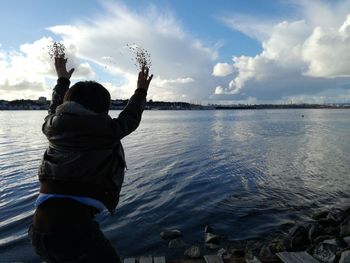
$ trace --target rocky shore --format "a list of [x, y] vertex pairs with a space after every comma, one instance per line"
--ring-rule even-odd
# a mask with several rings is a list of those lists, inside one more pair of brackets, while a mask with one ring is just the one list
[[350, 263], [350, 207], [346, 209], [335, 208], [328, 211], [323, 211], [312, 216], [312, 222], [305, 224], [296, 224], [282, 234], [273, 234], [263, 239], [257, 240], [250, 240], [229, 244], [221, 245], [221, 237], [209, 226], [205, 226], [204, 233], [204, 240], [205, 247], [196, 245], [189, 245], [184, 242], [182, 232], [175, 229], [165, 230], [160, 233], [161, 238], [168, 243], [168, 249], [182, 249], [184, 252], [184, 259], [199, 260], [203, 260], [203, 255], [208, 254], [217, 254], [225, 262], [283, 262], [279, 256], [279, 252], [298, 252], [302, 251], [313, 257], [314, 262], [331, 263]]

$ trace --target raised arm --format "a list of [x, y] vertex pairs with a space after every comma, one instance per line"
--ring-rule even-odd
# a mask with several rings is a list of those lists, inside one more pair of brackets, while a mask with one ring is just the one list
[[73, 68], [68, 71], [67, 71], [66, 67], [67, 59], [61, 58], [55, 58], [55, 67], [58, 79], [56, 84], [53, 90], [52, 97], [48, 112], [49, 114], [50, 115], [55, 113], [56, 109], [59, 105], [63, 103], [63, 99], [66, 92], [69, 88], [70, 82], [70, 78], [74, 72], [74, 68]]
[[143, 67], [138, 76], [137, 88], [134, 94], [130, 99], [127, 105], [123, 111], [119, 114], [118, 118], [113, 119], [113, 127], [115, 134], [119, 140], [126, 136], [132, 132], [138, 127], [141, 120], [142, 113], [144, 109], [146, 102], [146, 98], [149, 85], [154, 75], [148, 76], [150, 70], [146, 67]]

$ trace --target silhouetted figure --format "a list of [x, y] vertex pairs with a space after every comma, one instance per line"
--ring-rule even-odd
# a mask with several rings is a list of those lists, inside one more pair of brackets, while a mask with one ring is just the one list
[[49, 146], [45, 152], [39, 169], [40, 193], [37, 199], [33, 223], [30, 227], [28, 233], [36, 252], [44, 261], [52, 262], [120, 262], [119, 256], [101, 231], [99, 225], [93, 218], [106, 207], [113, 214], [119, 200], [119, 195], [123, 182], [125, 165], [124, 152], [120, 140], [135, 130], [139, 125], [146, 101], [148, 88], [153, 76], [148, 77], [148, 68], [143, 68], [138, 77], [137, 88], [126, 107], [120, 114], [118, 118], [112, 119], [108, 114], [110, 103], [110, 94], [101, 84], [91, 81], [78, 82], [69, 89], [70, 79], [74, 69], [67, 71], [66, 66], [67, 59], [61, 58], [55, 58], [55, 66], [58, 78], [57, 83], [54, 88], [48, 115], [41, 129], [49, 141]]

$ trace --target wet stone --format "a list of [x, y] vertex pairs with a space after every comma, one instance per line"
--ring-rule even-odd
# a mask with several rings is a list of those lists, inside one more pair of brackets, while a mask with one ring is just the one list
[[294, 231], [291, 242], [291, 246], [292, 250], [299, 250], [305, 248], [309, 243], [308, 232], [306, 228], [302, 226], [300, 226]]
[[319, 220], [327, 217], [328, 213], [328, 211], [322, 211], [320, 212], [319, 212], [313, 215], [312, 218], [315, 220]]
[[205, 242], [207, 243], [211, 243], [218, 244], [220, 240], [220, 236], [210, 233], [205, 233]]
[[339, 225], [335, 226], [330, 226], [325, 228], [324, 230], [324, 234], [329, 235], [338, 235], [340, 230], [340, 229]]
[[274, 254], [280, 252], [285, 251], [289, 249], [290, 241], [287, 237], [281, 236], [277, 238], [276, 238], [269, 242], [269, 246], [272, 253]]
[[343, 211], [339, 209], [333, 209], [328, 213], [327, 218], [328, 219], [330, 219], [338, 223], [340, 223], [344, 218], [344, 211]]
[[206, 225], [204, 229], [204, 232], [207, 233], [213, 233], [214, 232], [212, 228], [208, 225]]
[[349, 250], [342, 252], [339, 262], [340, 263], [350, 263], [350, 250]]
[[270, 247], [267, 245], [263, 245], [261, 249], [260, 248], [259, 257], [269, 257], [273, 256], [273, 252], [272, 254]]
[[161, 238], [166, 239], [172, 239], [177, 238], [182, 236], [182, 235], [181, 231], [177, 230], [165, 230], [160, 233]]
[[201, 252], [199, 247], [197, 246], [191, 246], [191, 247], [185, 250], [184, 255], [188, 257], [193, 259], [200, 258], [201, 256]]
[[346, 236], [350, 236], [350, 217], [349, 217], [345, 219], [340, 226], [340, 234], [342, 237]]
[[168, 244], [168, 248], [172, 249], [176, 249], [185, 247], [186, 245], [186, 244], [182, 239], [178, 238], [170, 240]]
[[315, 224], [311, 226], [308, 232], [309, 241], [313, 243], [315, 238], [317, 238], [317, 237], [322, 235], [323, 233], [324, 232], [322, 227], [316, 224]]
[[247, 258], [253, 258], [253, 256], [257, 256], [259, 253], [263, 244], [259, 241], [248, 241], [245, 249], [245, 253]]
[[350, 244], [350, 236], [347, 236], [343, 238], [344, 242], [348, 244], [349, 246]]
[[336, 248], [341, 248], [345, 247], [346, 244], [340, 239], [338, 238], [334, 238], [332, 239], [328, 239], [321, 242], [324, 244], [325, 244], [335, 247], [336, 251], [338, 249]]
[[328, 239], [332, 239], [333, 237], [334, 236], [326, 235], [321, 235], [323, 236], [318, 236], [315, 240], [314, 238], [314, 243], [319, 243], [323, 241]]
[[226, 249], [222, 248], [221, 248], [217, 251], [217, 255], [222, 258], [226, 253], [227, 255], [227, 253]]
[[338, 224], [334, 219], [330, 218], [326, 217], [328, 218], [322, 219], [321, 218], [318, 222], [318, 224], [320, 224], [323, 228], [324, 226], [324, 228], [337, 226]]
[[206, 243], [205, 245], [207, 249], [213, 250], [217, 250], [221, 247], [217, 244], [211, 243]]
[[321, 243], [317, 245], [314, 250], [313, 257], [320, 261], [324, 263], [334, 263], [336, 260], [336, 255], [334, 251], [331, 247], [326, 244]]

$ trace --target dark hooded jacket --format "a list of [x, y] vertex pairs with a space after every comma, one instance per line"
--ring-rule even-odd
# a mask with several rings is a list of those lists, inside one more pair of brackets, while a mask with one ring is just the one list
[[69, 89], [70, 80], [63, 78], [59, 78], [53, 92], [52, 99], [49, 109], [49, 113], [41, 129], [49, 141], [49, 147], [45, 152], [39, 169], [40, 193], [74, 195], [94, 198], [102, 202], [112, 214], [118, 203], [126, 166], [123, 147], [120, 140], [138, 127], [146, 101], [146, 94], [144, 90], [137, 89], [125, 108], [114, 120], [106, 113], [99, 114], [87, 109], [80, 104], [72, 101], [63, 102], [64, 93]]

